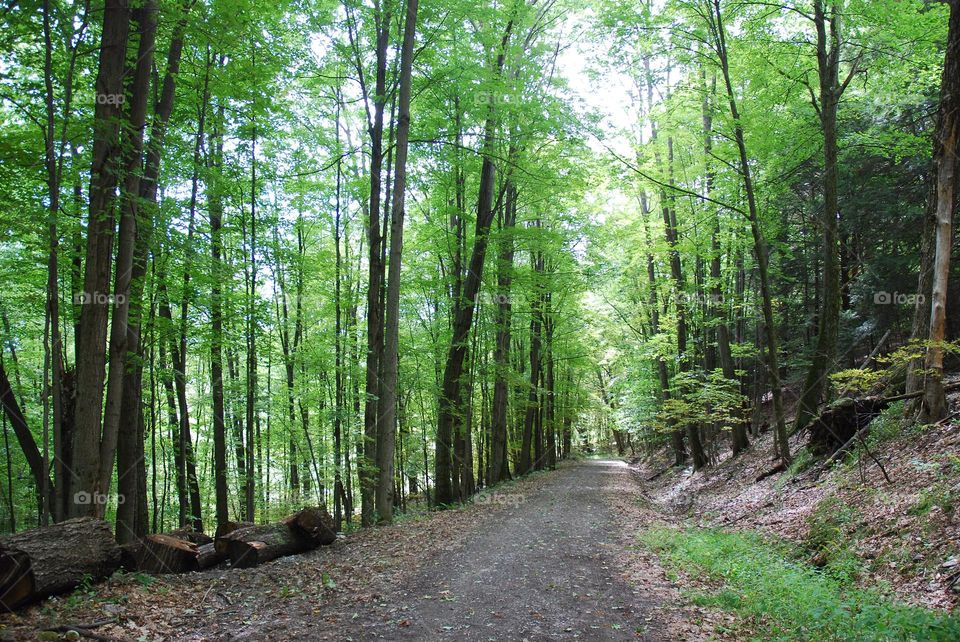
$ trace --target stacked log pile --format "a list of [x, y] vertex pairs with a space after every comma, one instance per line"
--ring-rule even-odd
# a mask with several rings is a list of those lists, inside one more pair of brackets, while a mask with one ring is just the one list
[[118, 547], [110, 527], [105, 521], [91, 518], [72, 519], [46, 527], [25, 531], [0, 539], [0, 607], [11, 610], [38, 599], [71, 590], [83, 582], [95, 581], [108, 577], [123, 564], [126, 569], [156, 574], [181, 573], [204, 570], [229, 561], [232, 568], [247, 568], [284, 556], [305, 552], [335, 542], [336, 536], [334, 521], [323, 506], [304, 509], [276, 523], [261, 525], [231, 522], [219, 525], [215, 538], [186, 528], [160, 534], [151, 534], [132, 544]]

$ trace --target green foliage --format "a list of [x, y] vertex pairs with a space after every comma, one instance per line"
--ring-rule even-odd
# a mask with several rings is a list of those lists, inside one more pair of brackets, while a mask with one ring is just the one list
[[904, 412], [905, 401], [899, 401], [893, 403], [881, 412], [870, 424], [866, 439], [867, 445], [871, 448], [894, 439], [902, 434], [904, 430], [912, 424], [911, 420], [905, 417]]
[[744, 423], [743, 409], [746, 399], [740, 392], [738, 382], [724, 377], [722, 371], [718, 369], [708, 373], [696, 372], [681, 372], [674, 376], [672, 390], [676, 396], [662, 403], [658, 424], [662, 430], [672, 430], [677, 427], [712, 422], [728, 427], [736, 423]]
[[808, 520], [808, 533], [804, 543], [804, 549], [809, 553], [812, 563], [834, 576], [844, 580], [854, 580], [860, 570], [860, 563], [851, 546], [851, 539], [855, 537], [861, 516], [857, 510], [832, 495], [818, 503]]
[[776, 482], [775, 487], [778, 491], [784, 488], [789, 481], [811, 467], [816, 461], [812, 453], [809, 448], [804, 447], [795, 453], [793, 459], [785, 472]]
[[696, 596], [697, 602], [734, 611], [743, 618], [748, 633], [765, 640], [825, 642], [831, 641], [884, 642], [892, 640], [910, 640], [930, 642], [949, 642], [960, 638], [960, 618], [917, 607], [899, 605], [873, 591], [852, 588], [849, 577], [825, 573], [792, 559], [789, 547], [748, 533], [695, 528], [680, 530], [664, 527], [654, 527], [642, 533], [640, 541], [661, 554], [670, 566], [683, 569], [688, 573], [702, 572], [710, 579], [721, 584], [717, 590]]

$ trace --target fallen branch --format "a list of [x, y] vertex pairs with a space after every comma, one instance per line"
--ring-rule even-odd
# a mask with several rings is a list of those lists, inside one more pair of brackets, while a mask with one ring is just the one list
[[786, 466], [782, 461], [771, 469], [763, 473], [756, 478], [755, 482], [759, 482], [778, 473], [782, 472], [786, 470]]
[[119, 638], [98, 634], [92, 630], [106, 625], [116, 623], [116, 619], [111, 619], [99, 621], [88, 624], [68, 625], [58, 625], [44, 628], [42, 632], [50, 632], [60, 634], [65, 634], [74, 632], [85, 638], [106, 642], [118, 642]]
[[[922, 396], [925, 392], [923, 389], [909, 393], [905, 393], [898, 395], [882, 398], [882, 401], [889, 403], [897, 401], [916, 398]], [[944, 385], [944, 392], [948, 392], [956, 390], [960, 390], [960, 381], [959, 381]]]

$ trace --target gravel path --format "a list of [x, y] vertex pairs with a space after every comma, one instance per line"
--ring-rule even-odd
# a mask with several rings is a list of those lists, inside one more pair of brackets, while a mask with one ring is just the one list
[[415, 577], [383, 599], [381, 618], [364, 616], [353, 633], [357, 639], [446, 640], [657, 640], [653, 614], [656, 604], [651, 597], [639, 594], [621, 580], [617, 555], [620, 525], [615, 516], [610, 494], [623, 491], [623, 486], [633, 484], [628, 467], [622, 462], [590, 460], [564, 467], [554, 473], [532, 493], [519, 495], [488, 495], [485, 501], [509, 507], [481, 515], [463, 545], [451, 553], [433, 556]]

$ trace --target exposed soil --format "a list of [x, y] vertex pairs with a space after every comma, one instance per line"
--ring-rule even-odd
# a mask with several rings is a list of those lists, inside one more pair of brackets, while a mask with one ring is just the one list
[[707, 640], [710, 617], [684, 606], [653, 556], [636, 550], [634, 537], [649, 513], [642, 510], [639, 485], [632, 470], [624, 462], [591, 460], [564, 464], [558, 471], [542, 474], [482, 494], [473, 505], [351, 535], [307, 555], [289, 557], [252, 569], [215, 571], [155, 579], [141, 576], [114, 577], [108, 582], [0, 619], [5, 639], [34, 639], [44, 627], [91, 623], [114, 617], [117, 623], [97, 626], [96, 634], [122, 639], [171, 640], [530, 640]]

